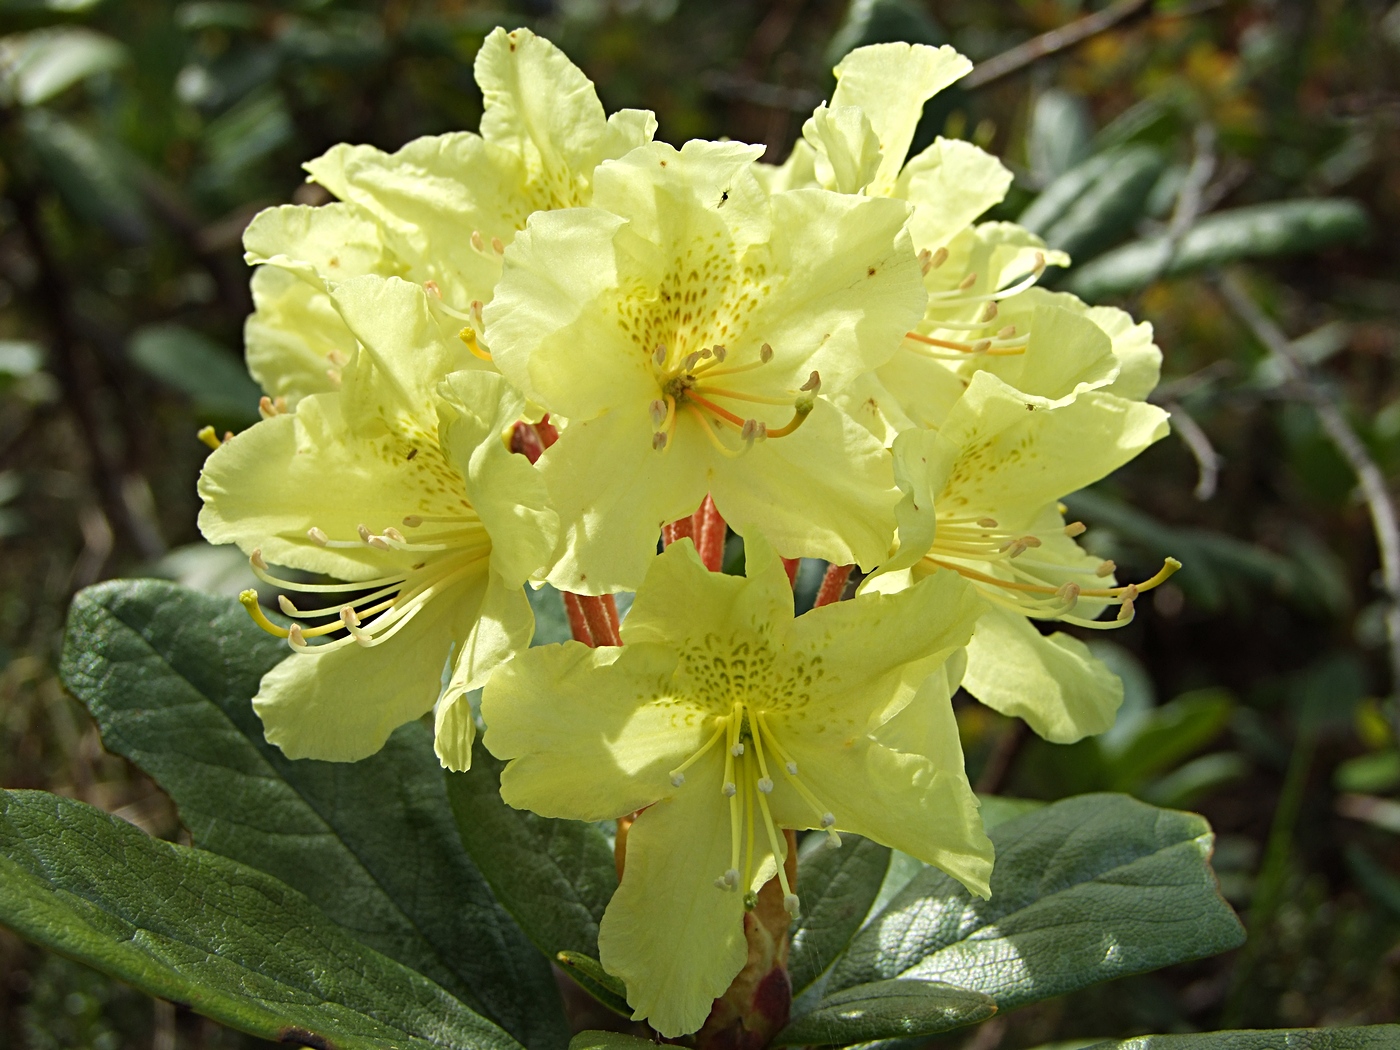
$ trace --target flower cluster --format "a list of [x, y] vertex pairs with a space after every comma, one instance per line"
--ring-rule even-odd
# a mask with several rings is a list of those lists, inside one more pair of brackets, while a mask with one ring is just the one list
[[[601, 964], [625, 984], [634, 1012], [668, 1038], [697, 1030], [747, 961], [745, 915], [775, 880], [787, 913], [798, 912], [790, 865], [794, 830], [858, 833], [936, 865], [985, 897], [993, 858], [964, 769], [950, 697], [959, 687], [1053, 741], [1072, 741], [1110, 726], [1123, 688], [1080, 641], [1031, 621], [1109, 628], [1131, 619], [1135, 597], [1174, 569], [1132, 586], [1078, 546], [1060, 498], [1116, 469], [1167, 432], [1166, 414], [1146, 403], [1160, 359], [1147, 325], [1037, 286], [1045, 269], [1069, 261], [1014, 224], [976, 221], [1009, 187], [1007, 169], [971, 143], [942, 139], [906, 158], [924, 102], [971, 69], [953, 49], [890, 44], [854, 50], [836, 69], [838, 84], [781, 168], [760, 163], [761, 148], [730, 142], [657, 143], [650, 112], [605, 113], [590, 83], [552, 44], [525, 31], [494, 31], [475, 60], [485, 105], [480, 131], [417, 139], [396, 153], [339, 145], [306, 167], [336, 203], [268, 209], [246, 231], [256, 309], [246, 325], [248, 365], [265, 390], [262, 422], [216, 445], [200, 479], [205, 537], [238, 544], [278, 595], [279, 615], [245, 592], [248, 612], [295, 651], [264, 678], [254, 703], [270, 740], [291, 756], [351, 762], [377, 751], [396, 726], [433, 712], [442, 764], [466, 769], [480, 720], [510, 805], [578, 821], [628, 818], [622, 881], [601, 925]], [[533, 648], [528, 586], [563, 590], [583, 641]], [[831, 563], [819, 608], [794, 618], [790, 571], [799, 557]], [[747, 575], [718, 573], [726, 525], [745, 542]], [[853, 566], [863, 577], [857, 596], [835, 603]], [[610, 595], [636, 592], [619, 629]]]

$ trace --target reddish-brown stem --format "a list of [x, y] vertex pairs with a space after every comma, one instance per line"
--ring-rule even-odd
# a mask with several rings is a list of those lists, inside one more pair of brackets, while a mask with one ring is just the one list
[[814, 607], [821, 607], [841, 600], [854, 566], [850, 565], [841, 566], [830, 564], [825, 574], [814, 603]]
[[611, 594], [600, 596], [580, 596], [580, 601], [594, 640], [594, 644], [600, 646], [616, 646], [621, 644], [619, 631], [620, 623], [614, 598]]
[[683, 538], [693, 538], [694, 515], [682, 518], [663, 527], [662, 536], [663, 546], [667, 547]]
[[574, 639], [591, 647], [596, 644], [582, 603], [582, 596], [566, 591], [562, 593], [566, 612]]
[[694, 539], [703, 564], [711, 571], [722, 571], [726, 533], [726, 524], [717, 509], [711, 497], [707, 495], [695, 515], [692, 527]]
[[796, 577], [800, 562], [800, 558], [782, 558], [783, 565], [789, 580], [790, 586], [795, 586]]

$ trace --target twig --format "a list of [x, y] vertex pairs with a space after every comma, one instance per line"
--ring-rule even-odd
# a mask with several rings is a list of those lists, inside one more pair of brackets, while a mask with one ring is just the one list
[[1148, 0], [1117, 0], [1104, 9], [1031, 39], [978, 65], [960, 83], [964, 88], [973, 89], [1007, 76], [1043, 58], [1069, 48], [1122, 22], [1148, 7]]
[[1203, 429], [1185, 410], [1179, 403], [1172, 401], [1165, 406], [1175, 425], [1175, 431], [1196, 459], [1198, 470], [1198, 481], [1193, 493], [1196, 499], [1203, 502], [1211, 499], [1217, 488], [1219, 472], [1223, 462], [1222, 457], [1217, 453]]
[[980, 795], [996, 794], [1000, 789], [1022, 744], [1025, 735], [1026, 725], [1019, 719], [1013, 719], [998, 737], [974, 786], [975, 792]]
[[1216, 132], [1210, 123], [1201, 123], [1195, 130], [1193, 138], [1194, 153], [1192, 162], [1178, 190], [1172, 216], [1157, 264], [1148, 279], [1142, 282], [1142, 288], [1149, 287], [1169, 270], [1176, 257], [1182, 242], [1204, 210], [1204, 193], [1214, 173], [1217, 162], [1215, 149]]
[[1378, 548], [1383, 591], [1390, 604], [1385, 617], [1389, 644], [1388, 653], [1391, 672], [1391, 713], [1395, 734], [1400, 740], [1400, 520], [1383, 473], [1345, 417], [1335, 398], [1310, 375], [1306, 362], [1299, 358], [1286, 334], [1263, 311], [1236, 275], [1228, 273], [1220, 275], [1216, 284], [1227, 303], [1271, 354], [1287, 379], [1312, 406], [1321, 425], [1357, 477], [1370, 517]]

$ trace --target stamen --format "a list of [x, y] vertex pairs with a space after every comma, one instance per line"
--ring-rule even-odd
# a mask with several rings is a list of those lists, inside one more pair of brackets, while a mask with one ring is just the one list
[[975, 285], [978, 276], [976, 272], [970, 272], [957, 286], [959, 290], [965, 290], [969, 289]]
[[785, 895], [783, 904], [785, 911], [789, 914], [792, 919], [797, 919], [800, 914], [800, 905], [798, 897], [794, 894], [790, 892]]
[[652, 357], [655, 364], [658, 368], [663, 367], [668, 356], [667, 351], [664, 345], [658, 344], [653, 353]]
[[667, 435], [664, 431], [658, 431], [653, 434], [652, 445], [654, 450], [659, 451], [665, 448], [668, 440]]
[[681, 787], [685, 781], [685, 771], [711, 750], [725, 733], [727, 728], [727, 723], [722, 720], [715, 731], [702, 746], [679, 766], [669, 772], [670, 780], [673, 787]]
[[473, 248], [478, 252], [485, 253], [486, 248], [484, 238], [479, 230], [473, 230], [470, 238], [470, 242]]
[[764, 794], [771, 794], [775, 786], [773, 781], [769, 777], [765, 776], [757, 780], [757, 789]]
[[774, 352], [770, 344], [765, 341], [760, 348], [760, 363], [766, 364], [772, 359]]
[[1094, 573], [1099, 577], [1107, 577], [1115, 573], [1117, 568], [1116, 563], [1112, 560], [1104, 560], [1098, 567]]
[[439, 300], [443, 299], [440, 287], [436, 281], [431, 279], [423, 282], [423, 285], [428, 294]]
[[930, 269], [938, 269], [945, 263], [949, 256], [949, 250], [945, 247], [941, 247], [934, 252], [930, 261]]
[[1074, 538], [1082, 534], [1087, 531], [1087, 526], [1082, 522], [1073, 522], [1064, 526], [1063, 533], [1066, 537]]
[[996, 519], [989, 517], [983, 517], [985, 518], [978, 519], [976, 523], [983, 528], [990, 529], [994, 529], [998, 527], [998, 522]]
[[504, 255], [505, 247], [502, 241], [499, 237], [493, 237], [491, 241], [492, 248], [497, 255]]
[[669, 413], [668, 406], [666, 402], [660, 399], [656, 399], [650, 402], [649, 410], [653, 423], [654, 428], [661, 429]]
[[327, 534], [318, 527], [314, 526], [307, 530], [307, 536], [311, 541], [319, 546], [325, 547], [330, 543], [329, 538]]
[[802, 391], [811, 393], [814, 395], [819, 392], [821, 384], [820, 376], [818, 371], [814, 370], [810, 374], [807, 381], [799, 388]]
[[931, 267], [933, 256], [931, 251], [927, 249], [921, 249], [917, 256], [922, 275], [927, 275]]
[[788, 761], [785, 763], [785, 767], [789, 775], [796, 777], [798, 774], [798, 770], [797, 763], [793, 761]]
[[1009, 325], [997, 331], [996, 335], [998, 339], [1008, 339], [1014, 337], [1017, 333], [1017, 327], [1014, 325]]

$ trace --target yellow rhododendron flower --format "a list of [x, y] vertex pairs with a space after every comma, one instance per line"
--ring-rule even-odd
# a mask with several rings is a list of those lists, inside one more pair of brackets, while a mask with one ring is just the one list
[[563, 548], [549, 581], [569, 590], [596, 593], [635, 588], [645, 574], [661, 525], [692, 512], [708, 492], [737, 533], [761, 530], [783, 554], [873, 566], [890, 552], [897, 492], [883, 446], [826, 397], [886, 360], [925, 307], [921, 273], [904, 227], [907, 205], [813, 189], [766, 193], [753, 173], [761, 146], [693, 141], [680, 150], [656, 142], [597, 169], [592, 207], [536, 214], [506, 253], [506, 270], [484, 317], [495, 363], [532, 401], [569, 424], [540, 462], [563, 528]]
[[793, 914], [798, 902], [782, 871], [786, 829], [844, 829], [895, 847], [946, 871], [985, 898], [993, 858], [966, 775], [943, 666], [967, 641], [980, 605], [970, 587], [953, 574], [943, 574], [894, 595], [869, 595], [814, 610], [794, 619], [791, 587], [773, 550], [755, 533], [747, 537], [748, 578], [708, 572], [685, 539], [655, 557], [622, 628], [623, 647], [591, 649], [574, 642], [530, 649], [499, 669], [484, 689], [485, 744], [507, 764], [500, 789], [507, 803], [547, 816], [593, 821], [642, 811], [628, 833], [623, 879], [602, 920], [599, 941], [602, 965], [624, 981], [634, 1014], [668, 1038], [696, 1031], [747, 959], [742, 917], [757, 891], [777, 874]]
[[[1122, 698], [1122, 683], [1088, 652], [1083, 643], [1063, 633], [1043, 635], [1029, 620], [1056, 620], [1090, 628], [1120, 625], [1131, 616], [1135, 595], [1163, 581], [1176, 567], [1173, 561], [1156, 577], [1137, 586], [1117, 586], [1111, 564], [1084, 553], [1073, 539], [1085, 529], [1079, 522], [1067, 526], [1058, 499], [1106, 476], [1168, 433], [1168, 415], [1157, 407], [1096, 389], [1059, 401], [1024, 393], [989, 371], [978, 372], [937, 430], [910, 429], [895, 440], [896, 471], [905, 496], [899, 508], [901, 548], [882, 570], [910, 569], [912, 578], [958, 574], [972, 581], [989, 604], [970, 643], [963, 686], [981, 701], [1006, 714], [1022, 717], [1043, 737], [1063, 744], [1109, 728]], [[1109, 337], [1091, 321], [1068, 311], [1047, 317], [1039, 331], [1102, 341], [1105, 355]], [[873, 579], [871, 586], [882, 590], [900, 584], [898, 577]], [[1103, 623], [1094, 618], [1112, 606], [1118, 618]]]
[[[265, 676], [254, 702], [269, 739], [290, 756], [350, 762], [376, 752], [394, 728], [438, 706], [438, 752], [446, 765], [466, 768], [474, 726], [463, 698], [501, 661], [529, 643], [534, 621], [521, 585], [548, 560], [557, 538], [557, 518], [547, 507], [543, 481], [524, 457], [510, 454], [501, 436], [521, 414], [524, 400], [497, 374], [461, 370], [468, 352], [459, 339], [443, 337], [423, 287], [367, 275], [335, 286], [328, 299], [359, 345], [344, 366], [342, 389], [305, 397], [291, 413], [275, 414], [225, 443], [208, 458], [200, 479], [201, 530], [212, 543], [235, 542], [248, 553], [260, 578], [298, 596], [279, 598], [290, 627], [274, 625], [259, 609], [255, 592], [245, 592], [244, 604], [263, 627], [288, 639], [294, 653]], [[271, 576], [269, 562], [348, 582], [302, 583]], [[454, 668], [445, 694], [440, 682], [450, 654]]]
[[300, 396], [331, 390], [355, 342], [327, 297], [327, 284], [364, 274], [401, 277], [425, 285], [432, 294], [435, 314], [447, 332], [479, 336], [479, 304], [489, 300], [501, 270], [501, 254], [533, 211], [588, 204], [596, 165], [650, 140], [657, 126], [651, 113], [627, 109], [607, 118], [591, 83], [556, 46], [524, 29], [495, 29], [475, 57], [475, 75], [485, 100], [480, 135], [464, 132], [418, 138], [391, 155], [369, 146], [338, 145], [306, 166], [311, 178], [340, 200], [322, 207], [284, 206], [263, 211], [244, 233], [247, 262], [260, 265], [251, 282], [255, 306], [245, 331], [249, 368], [269, 395], [293, 405]]

